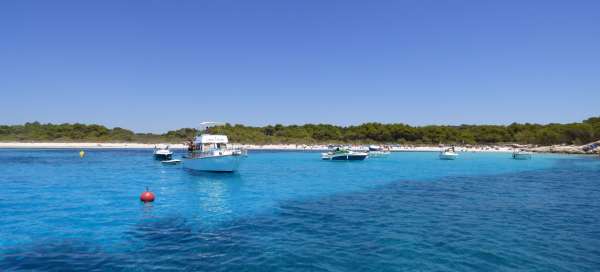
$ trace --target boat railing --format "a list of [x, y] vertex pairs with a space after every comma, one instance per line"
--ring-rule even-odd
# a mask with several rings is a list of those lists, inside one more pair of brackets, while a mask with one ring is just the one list
[[212, 157], [216, 155], [224, 155], [228, 153], [234, 156], [246, 156], [247, 154], [247, 150], [243, 149], [235, 148], [222, 148], [220, 149], [213, 149], [201, 151], [201, 150], [188, 151], [188, 153], [183, 157], [188, 158], [195, 158]]

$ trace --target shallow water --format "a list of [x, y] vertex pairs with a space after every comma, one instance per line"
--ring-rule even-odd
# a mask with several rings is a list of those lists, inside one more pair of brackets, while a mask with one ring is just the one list
[[[252, 152], [237, 174], [211, 174], [186, 171], [179, 166], [165, 166], [153, 160], [149, 150], [88, 150], [85, 159], [78, 158], [78, 150], [0, 150], [0, 270], [171, 270], [175, 269], [268, 271], [279, 270], [343, 271], [448, 270], [460, 271], [503, 270], [563, 270], [596, 271], [600, 269], [600, 162], [598, 158], [581, 156], [537, 155], [530, 161], [513, 161], [507, 153], [463, 153], [457, 161], [438, 161], [436, 153], [394, 153], [387, 158], [374, 158], [359, 162], [341, 162], [321, 161], [318, 153], [290, 152]], [[158, 198], [153, 204], [141, 204], [138, 197], [147, 185]]]

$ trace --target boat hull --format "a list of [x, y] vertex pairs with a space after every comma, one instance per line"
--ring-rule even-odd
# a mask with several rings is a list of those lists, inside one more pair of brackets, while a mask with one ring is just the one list
[[193, 170], [197, 171], [216, 172], [234, 172], [238, 170], [242, 160], [246, 157], [237, 155], [224, 155], [222, 156], [199, 157], [197, 158], [183, 158], [182, 162], [184, 167]]
[[163, 163], [161, 164], [170, 165], [175, 165], [180, 163], [182, 161], [180, 160], [165, 160], [161, 161]]
[[339, 161], [360, 161], [366, 159], [368, 156], [368, 154], [345, 154], [343, 155], [323, 155], [322, 159], [324, 160]]
[[154, 158], [157, 160], [161, 160], [162, 161], [167, 160], [171, 160], [172, 158], [172, 154], [154, 154]]

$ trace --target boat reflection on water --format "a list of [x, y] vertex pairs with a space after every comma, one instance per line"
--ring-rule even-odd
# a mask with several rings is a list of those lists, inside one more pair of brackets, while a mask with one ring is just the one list
[[192, 196], [185, 200], [193, 209], [188, 211], [191, 215], [200, 217], [212, 222], [219, 222], [227, 219], [235, 213], [234, 208], [236, 208], [232, 203], [236, 201], [236, 197], [243, 186], [243, 182], [240, 175], [236, 172], [231, 175], [224, 175], [220, 173], [201, 171], [197, 171], [190, 169], [184, 169], [184, 171], [193, 176], [194, 182], [186, 183], [186, 187], [189, 192], [193, 192]]

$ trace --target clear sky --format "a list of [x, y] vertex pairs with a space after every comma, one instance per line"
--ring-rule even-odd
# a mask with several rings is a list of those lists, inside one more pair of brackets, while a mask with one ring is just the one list
[[48, 1], [7, 0], [0, 3], [0, 124], [16, 124], [30, 121], [99, 123], [110, 127], [119, 126], [142, 132], [163, 132], [170, 129], [195, 126], [202, 121], [221, 121], [251, 125], [321, 123], [348, 125], [371, 121], [407, 123], [413, 125], [438, 124], [505, 124], [513, 122], [572, 122], [600, 115], [600, 1], [460, 1], [397, 0], [393, 1], [280, 1], [215, 0], [211, 1]]

